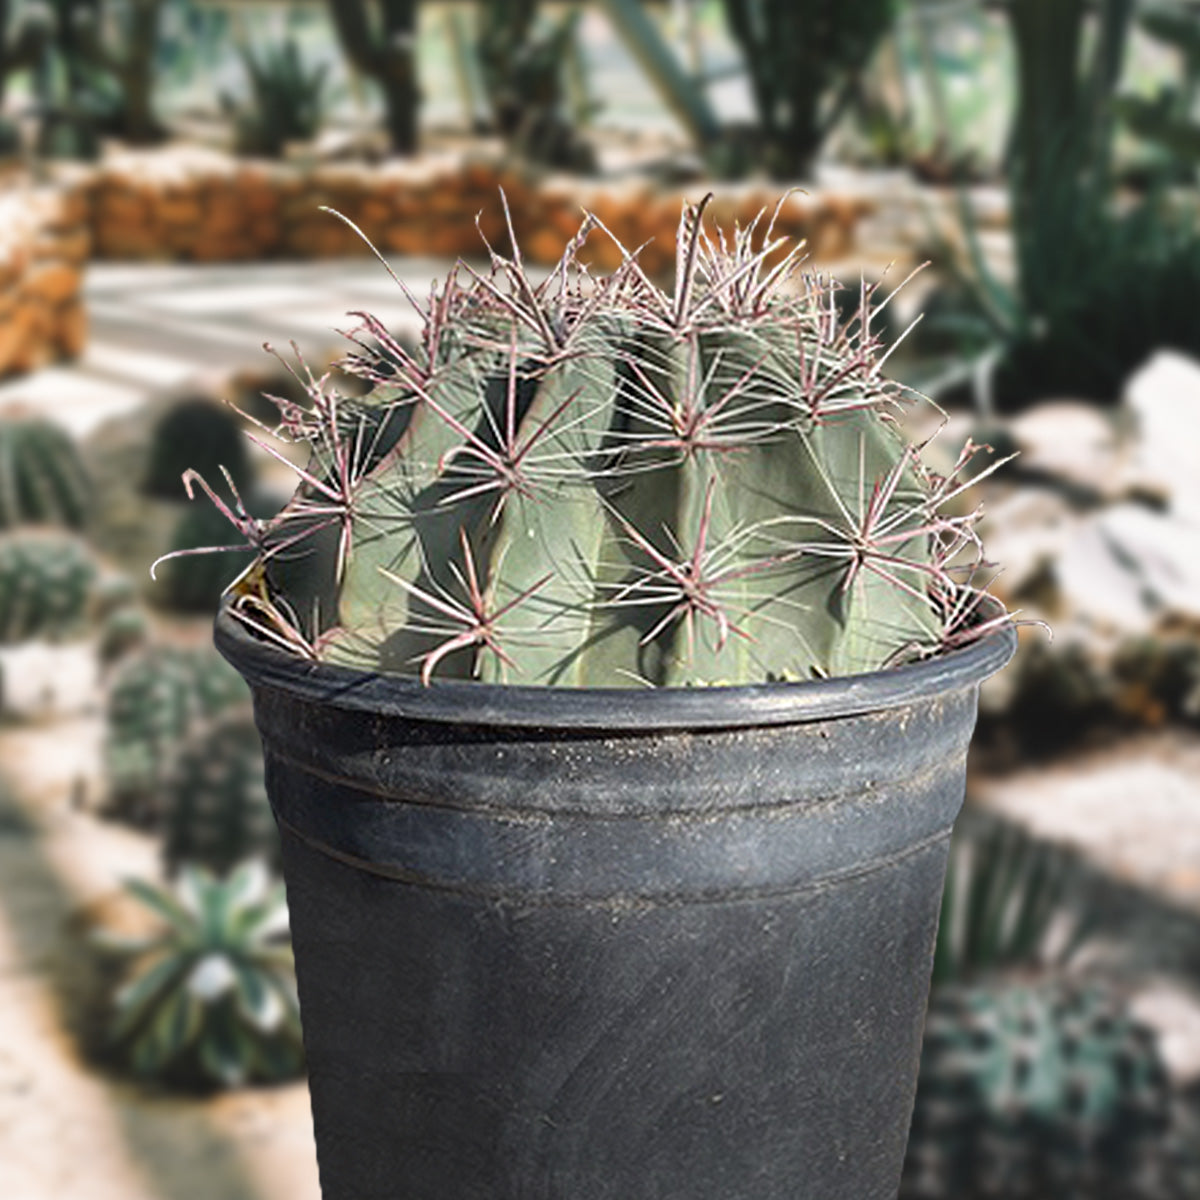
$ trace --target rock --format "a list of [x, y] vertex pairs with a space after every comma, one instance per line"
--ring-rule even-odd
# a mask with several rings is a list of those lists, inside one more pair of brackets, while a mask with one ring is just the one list
[[27, 294], [51, 305], [61, 304], [78, 296], [82, 286], [82, 272], [77, 267], [64, 263], [52, 263], [38, 268], [29, 275], [25, 284], [25, 290]]
[[1116, 427], [1110, 416], [1093, 405], [1080, 401], [1057, 401], [1037, 405], [1010, 422], [1009, 429], [1020, 451], [1018, 469], [1048, 476], [1093, 493], [1098, 497], [1113, 500], [1119, 498], [1126, 491], [1125, 466], [1130, 450], [1121, 446]]
[[45, 305], [25, 299], [18, 307], [7, 329], [0, 333], [0, 363], [5, 363], [4, 369], [17, 374], [27, 373], [49, 364], [55, 357], [51, 334], [51, 314]]
[[6, 716], [26, 720], [81, 714], [97, 710], [100, 703], [99, 673], [95, 645], [90, 641], [53, 644], [42, 641], [31, 641], [18, 645], [0, 648], [0, 710]]
[[1111, 507], [1083, 520], [1053, 565], [1063, 609], [1070, 614], [1124, 634], [1146, 634], [1171, 621], [1200, 625], [1200, 527], [1129, 502]]
[[197, 197], [167, 197], [157, 207], [158, 218], [164, 225], [188, 227], [196, 225], [202, 219], [203, 210]]
[[86, 307], [82, 301], [76, 300], [59, 309], [55, 317], [55, 343], [60, 354], [67, 358], [76, 358], [82, 354], [86, 344], [89, 325]]
[[[1050, 617], [1060, 616], [1057, 594], [1057, 582], [1053, 581], [1054, 565], [1075, 537], [1084, 518], [1063, 495], [1052, 489], [1037, 487], [1013, 488], [1005, 495], [989, 499], [979, 530], [990, 560], [1002, 564], [1003, 569], [992, 589], [1007, 605], [1025, 608], [1030, 598], [1039, 601], [1038, 608]], [[1033, 595], [1042, 591], [1039, 582], [1048, 571], [1052, 575], [1052, 598]]]
[[1129, 479], [1135, 485], [1161, 496], [1173, 513], [1200, 525], [1200, 394], [1200, 362], [1176, 351], [1161, 350], [1127, 382], [1123, 410], [1135, 443]]

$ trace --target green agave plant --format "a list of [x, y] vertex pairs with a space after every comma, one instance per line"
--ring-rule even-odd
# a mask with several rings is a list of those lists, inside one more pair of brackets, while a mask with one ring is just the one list
[[230, 476], [230, 503], [194, 471], [183, 478], [206, 491], [259, 557], [231, 588], [233, 615], [259, 634], [306, 657], [375, 671], [564, 686], [699, 685], [849, 675], [938, 654], [1010, 620], [999, 608], [981, 616], [982, 590], [970, 583], [982, 561], [971, 515], [951, 515], [944, 507], [966, 488], [960, 474], [979, 448], [968, 442], [948, 479], [930, 472], [904, 429], [914, 397], [884, 373], [888, 354], [872, 327], [876, 289], [863, 284], [852, 316], [840, 316], [834, 281], [800, 270], [802, 249], [774, 236], [774, 218], [728, 234], [705, 226], [702, 205], [685, 207], [678, 233], [674, 290], [660, 289], [629, 251], [620, 270], [594, 281], [582, 261], [586, 240], [600, 222], [590, 215], [549, 276], [536, 283], [525, 269], [510, 222], [511, 259], [489, 246], [490, 271], [460, 263], [423, 304], [397, 279], [424, 320], [422, 341], [411, 353], [375, 318], [363, 313], [348, 367], [375, 385], [365, 397], [347, 397], [308, 372], [306, 406], [281, 399], [278, 435], [309, 447], [296, 493], [280, 513], [264, 522], [249, 515]]
[[280, 157], [288, 141], [311, 139], [317, 134], [328, 107], [327, 82], [329, 63], [307, 64], [296, 41], [290, 38], [280, 44], [263, 47], [257, 54], [243, 47], [239, 51], [250, 88], [248, 102], [242, 106], [228, 96], [222, 95], [222, 107], [235, 116], [237, 124], [236, 142], [239, 153]]
[[141, 940], [105, 939], [109, 947], [134, 959], [132, 974], [117, 993], [110, 1035], [115, 1052], [136, 1073], [191, 1085], [232, 1087], [251, 1082], [271, 1082], [298, 1076], [304, 1064], [283, 886], [272, 883], [264, 865], [249, 861], [222, 879], [196, 867], [184, 867], [173, 889], [131, 880], [127, 889], [162, 921], [162, 931]]

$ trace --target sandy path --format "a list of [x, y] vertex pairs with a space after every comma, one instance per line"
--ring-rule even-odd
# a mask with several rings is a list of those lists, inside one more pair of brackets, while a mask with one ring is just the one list
[[156, 855], [150, 839], [99, 820], [76, 807], [81, 782], [96, 779], [100, 726], [94, 716], [43, 726], [0, 730], [0, 768], [19, 781], [19, 795], [0, 798], [0, 1195], [6, 1200], [319, 1200], [307, 1090], [302, 1084], [202, 1101], [165, 1096], [102, 1076], [81, 1061], [67, 1029], [74, 1018], [72, 988], [79, 989], [77, 915], [82, 907], [107, 901], [122, 875], [155, 873]]

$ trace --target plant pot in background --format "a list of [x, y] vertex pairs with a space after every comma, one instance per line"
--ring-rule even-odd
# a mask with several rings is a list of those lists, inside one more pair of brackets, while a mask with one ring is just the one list
[[283, 849], [324, 1200], [891, 1200], [898, 1188], [914, 1091], [949, 834], [960, 807], [979, 684], [1008, 660], [1016, 644], [1011, 626], [944, 657], [880, 673], [812, 683], [654, 690], [581, 690], [420, 682], [303, 661], [251, 637], [225, 608], [217, 618], [216, 645], [250, 682]]

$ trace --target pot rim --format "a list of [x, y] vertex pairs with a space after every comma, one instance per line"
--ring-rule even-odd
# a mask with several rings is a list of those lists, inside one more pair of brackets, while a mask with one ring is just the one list
[[428, 686], [415, 677], [367, 671], [299, 658], [253, 636], [230, 610], [229, 598], [224, 596], [214, 622], [214, 646], [253, 686], [285, 691], [303, 700], [385, 716], [436, 722], [490, 726], [589, 729], [606, 732], [750, 727], [807, 722], [900, 708], [979, 685], [1007, 664], [1017, 648], [1016, 627], [1010, 621], [969, 646], [920, 662], [879, 671], [821, 680], [687, 688], [561, 688], [543, 685], [491, 684], [468, 680], [434, 680]]
[[454, 724], [554, 728], [616, 732], [793, 724], [897, 708], [976, 686], [1005, 666], [1016, 650], [1016, 626], [1008, 623], [966, 647], [924, 661], [853, 676], [788, 683], [743, 684], [705, 688], [560, 688], [531, 684], [491, 684], [451, 678], [422, 685], [421, 679], [302, 659], [253, 636], [230, 611], [227, 597], [217, 612], [213, 633], [217, 650], [255, 687], [277, 689], [309, 701], [381, 715]]

